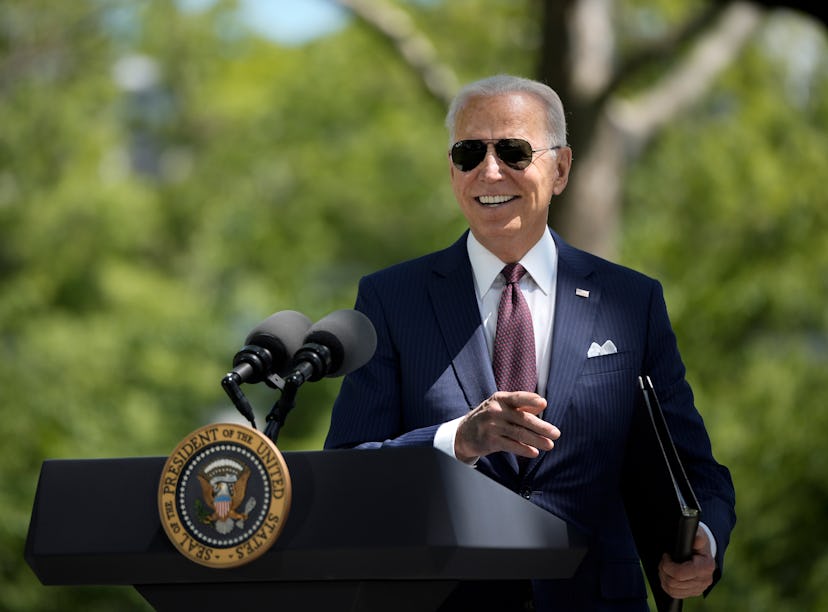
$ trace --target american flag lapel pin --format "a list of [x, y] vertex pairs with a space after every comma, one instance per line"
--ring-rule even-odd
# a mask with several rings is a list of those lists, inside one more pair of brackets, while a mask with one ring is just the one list
[[575, 292], [578, 297], [587, 298], [589, 297], [590, 293], [589, 291], [584, 289], [578, 288], [577, 287]]

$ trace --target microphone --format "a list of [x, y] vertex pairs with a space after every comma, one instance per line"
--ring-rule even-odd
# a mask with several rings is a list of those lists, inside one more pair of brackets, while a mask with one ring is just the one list
[[233, 358], [233, 369], [227, 376], [232, 378], [237, 385], [244, 382], [257, 383], [267, 379], [272, 374], [284, 373], [290, 363], [291, 357], [300, 349], [311, 325], [310, 319], [303, 314], [292, 310], [288, 310], [275, 313], [260, 323], [250, 332], [245, 341], [245, 345]]
[[375, 352], [377, 342], [375, 329], [370, 320], [362, 313], [352, 309], [345, 309], [332, 312], [311, 326], [304, 338], [304, 343], [294, 354], [291, 371], [284, 379], [297, 387], [307, 381], [316, 381], [325, 376], [336, 377], [350, 373], [368, 362]]

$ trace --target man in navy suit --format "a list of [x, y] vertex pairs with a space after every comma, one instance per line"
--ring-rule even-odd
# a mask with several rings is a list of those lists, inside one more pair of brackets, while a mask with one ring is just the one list
[[[733, 487], [728, 470], [714, 460], [707, 431], [696, 409], [658, 281], [571, 247], [547, 227], [548, 206], [566, 187], [572, 161], [562, 104], [553, 89], [535, 81], [503, 75], [468, 84], [456, 97], [445, 120], [450, 134], [449, 169], [454, 195], [471, 229], [449, 248], [363, 277], [355, 306], [372, 320], [377, 332], [378, 346], [372, 361], [346, 377], [334, 407], [326, 448], [433, 445], [583, 530], [589, 538], [588, 553], [572, 579], [535, 581], [523, 592], [518, 585], [494, 583], [459, 591], [448, 605], [460, 609], [508, 609], [521, 609], [530, 597], [535, 610], [647, 610], [645, 586], [622, 497], [622, 466], [636, 447], [630, 440], [634, 412], [639, 405], [638, 376], [647, 374], [652, 379], [703, 513], [691, 560], [678, 565], [665, 556], [658, 567], [662, 586], [672, 597], [686, 598], [707, 592], [721, 574], [724, 552], [735, 520]], [[491, 361], [505, 264], [518, 262], [527, 270], [519, 286], [531, 314], [535, 355], [538, 391], [497, 390]]]

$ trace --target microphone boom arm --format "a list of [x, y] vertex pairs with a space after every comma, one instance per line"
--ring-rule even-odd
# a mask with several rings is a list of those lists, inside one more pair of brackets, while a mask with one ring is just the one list
[[328, 347], [317, 343], [308, 343], [299, 350], [294, 358], [295, 364], [293, 371], [284, 379], [279, 379], [282, 383], [280, 398], [273, 406], [266, 418], [267, 424], [264, 433], [276, 444], [280, 430], [284, 424], [288, 414], [295, 406], [296, 397], [299, 387], [306, 382], [318, 380], [327, 372], [331, 363], [331, 352]]
[[265, 434], [276, 444], [278, 440], [278, 436], [281, 429], [285, 422], [288, 413], [294, 408], [298, 389], [301, 383], [297, 383], [295, 376], [290, 376], [284, 383], [280, 397], [274, 404], [266, 419], [267, 423], [265, 429]]
[[229, 372], [221, 381], [222, 387], [237, 409], [250, 423], [253, 429], [256, 430], [255, 416], [252, 407], [240, 387], [241, 377], [237, 372]]

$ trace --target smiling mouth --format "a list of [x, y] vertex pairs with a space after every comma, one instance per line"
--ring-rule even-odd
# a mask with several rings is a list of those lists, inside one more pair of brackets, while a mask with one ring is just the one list
[[509, 202], [515, 199], [518, 196], [510, 195], [482, 195], [475, 198], [481, 205], [488, 206], [498, 206]]

